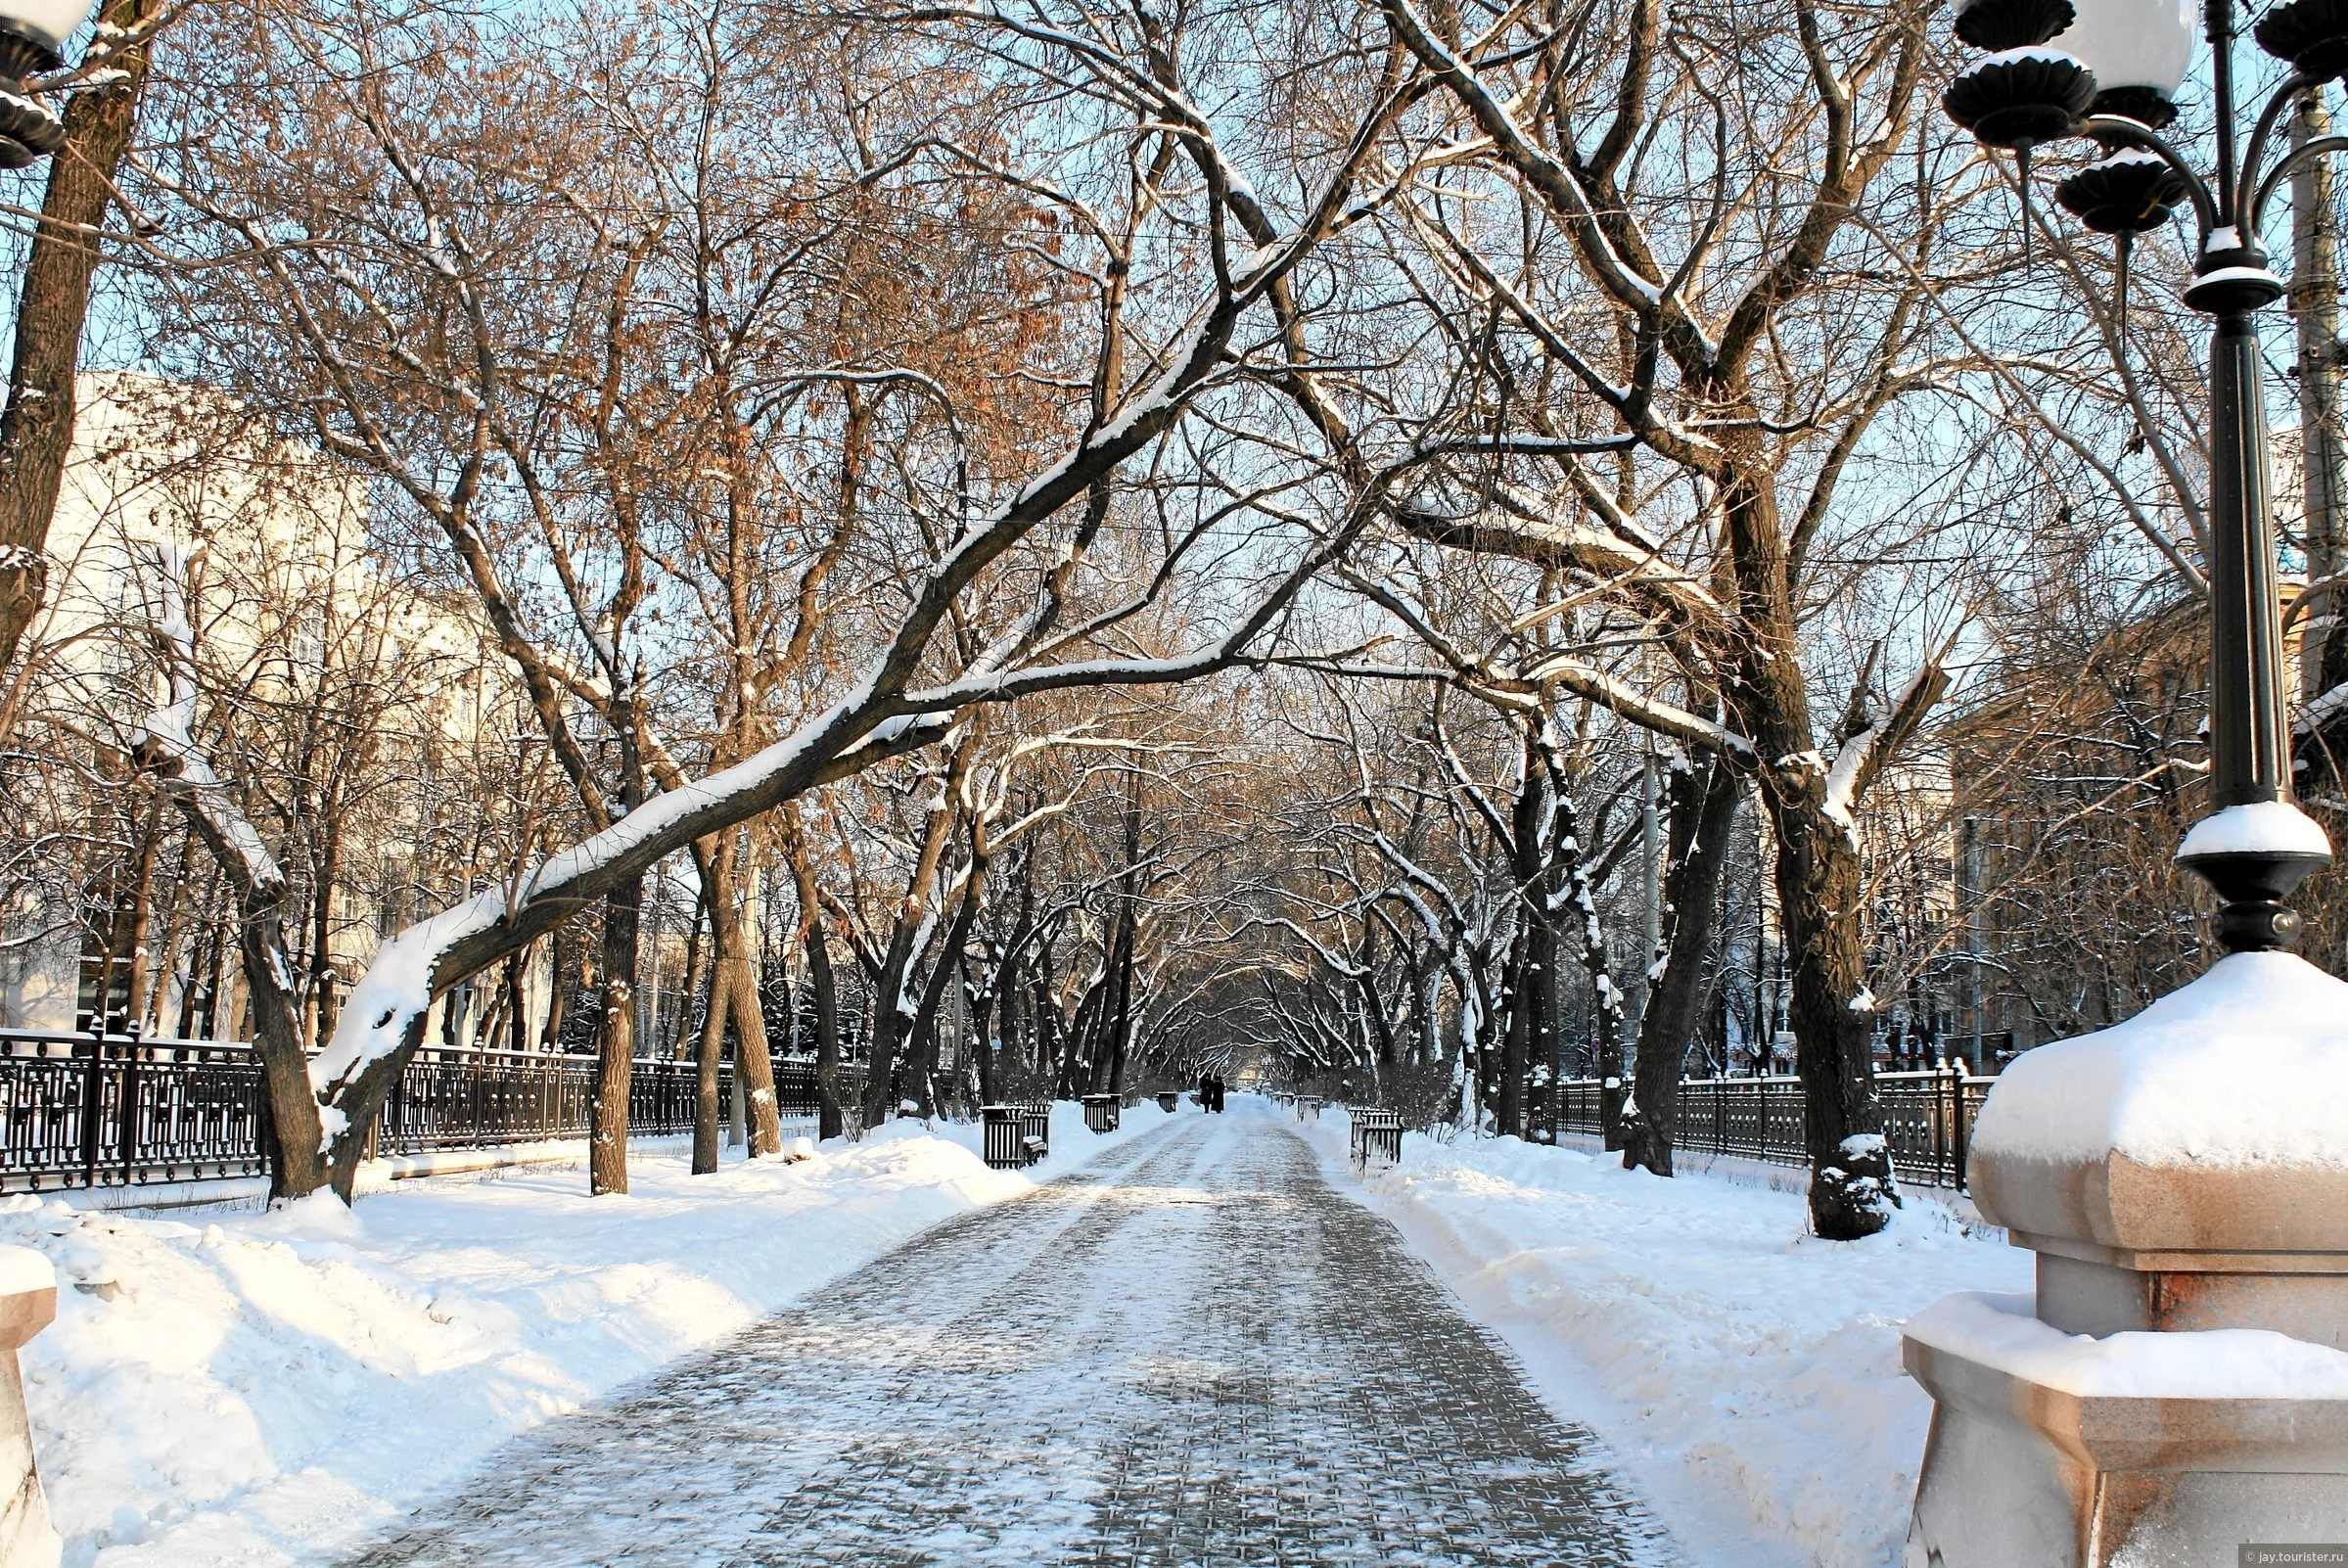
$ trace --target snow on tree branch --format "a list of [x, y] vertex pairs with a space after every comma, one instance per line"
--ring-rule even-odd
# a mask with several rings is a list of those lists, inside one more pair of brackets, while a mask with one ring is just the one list
[[166, 678], [167, 698], [132, 736], [132, 750], [141, 766], [158, 778], [160, 787], [178, 798], [245, 893], [271, 896], [286, 885], [282, 869], [193, 738], [198, 690], [194, 631], [183, 580], [197, 558], [168, 543], [155, 546], [159, 596], [152, 632]]
[[1951, 644], [1946, 644], [1927, 656], [1886, 713], [1879, 718], [1867, 717], [1865, 673], [1854, 696], [1849, 733], [1825, 770], [1823, 811], [1857, 845], [1856, 805], [1881, 768], [1909, 739], [1946, 689], [1947, 677], [1943, 662]]

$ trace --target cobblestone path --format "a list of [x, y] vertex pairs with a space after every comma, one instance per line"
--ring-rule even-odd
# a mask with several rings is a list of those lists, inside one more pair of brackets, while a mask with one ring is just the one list
[[950, 1221], [728, 1343], [512, 1446], [436, 1518], [350, 1560], [353, 1568], [584, 1568], [625, 1563], [722, 1568], [933, 1564], [1237, 1565], [1672, 1565], [1680, 1561], [1660, 1528], [1604, 1469], [1588, 1434], [1546, 1413], [1495, 1340], [1468, 1322], [1388, 1224], [1331, 1190], [1307, 1145], [1256, 1102], [1223, 1117], [1189, 1116], [1024, 1199]]

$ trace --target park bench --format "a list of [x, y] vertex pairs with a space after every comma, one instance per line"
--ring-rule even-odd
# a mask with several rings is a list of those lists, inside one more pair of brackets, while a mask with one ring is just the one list
[[1401, 1112], [1389, 1109], [1369, 1107], [1353, 1109], [1350, 1139], [1353, 1161], [1358, 1171], [1365, 1173], [1373, 1164], [1382, 1167], [1399, 1163], [1404, 1123]]
[[995, 1104], [980, 1107], [983, 1135], [983, 1160], [993, 1169], [1021, 1169], [1049, 1157], [1049, 1104], [1043, 1102], [1028, 1104]]

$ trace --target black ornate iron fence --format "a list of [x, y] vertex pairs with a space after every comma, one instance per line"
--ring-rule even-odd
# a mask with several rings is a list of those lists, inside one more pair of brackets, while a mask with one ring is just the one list
[[[0, 1030], [0, 1190], [128, 1184], [263, 1174], [266, 1168], [259, 1066], [245, 1043]], [[426, 1047], [411, 1060], [377, 1121], [376, 1153], [405, 1155], [585, 1136], [592, 1108], [596, 1064], [592, 1056]], [[631, 1077], [629, 1130], [642, 1137], [691, 1131], [698, 1077], [691, 1061], [637, 1059]], [[817, 1112], [815, 1064], [788, 1058], [776, 1062], [778, 1108], [786, 1118]], [[720, 1069], [720, 1113], [731, 1119], [731, 1064]], [[855, 1075], [843, 1073], [843, 1094], [856, 1093]]]
[[[1879, 1073], [1875, 1077], [1883, 1132], [1896, 1176], [1907, 1181], [1963, 1189], [1972, 1127], [1995, 1080], [1953, 1065], [1939, 1070]], [[1676, 1147], [1685, 1151], [1731, 1155], [1789, 1166], [1806, 1166], [1801, 1082], [1791, 1076], [1682, 1081]], [[1595, 1136], [1603, 1133], [1601, 1081], [1578, 1078], [1561, 1084], [1560, 1131]]]

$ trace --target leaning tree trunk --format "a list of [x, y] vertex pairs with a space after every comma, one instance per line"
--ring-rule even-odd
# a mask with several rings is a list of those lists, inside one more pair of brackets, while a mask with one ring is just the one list
[[595, 1195], [627, 1192], [627, 1142], [635, 1023], [634, 977], [637, 965], [642, 878], [638, 874], [617, 887], [605, 898], [603, 943], [604, 995], [598, 1042], [599, 1057], [590, 1150], [590, 1192]]
[[[30, 245], [20, 286], [7, 409], [0, 413], [0, 670], [7, 667], [46, 593], [45, 545], [75, 423], [75, 376], [94, 274], [101, 257], [97, 236], [108, 213], [117, 168], [131, 139], [137, 102], [147, 74], [148, 49], [139, 47], [109, 63], [115, 76], [110, 85], [76, 92], [64, 114], [65, 145], [51, 161], [41, 220]], [[161, 8], [161, 0], [110, 0], [100, 11], [100, 24], [123, 30], [140, 24]]]
[[1705, 994], [1705, 973], [1718, 925], [1714, 915], [1742, 783], [1732, 768], [1717, 758], [1673, 773], [1669, 789], [1670, 830], [1662, 897], [1670, 919], [1663, 974], [1651, 991], [1639, 1037], [1632, 1105], [1624, 1121], [1623, 1163], [1626, 1169], [1643, 1168], [1661, 1176], [1672, 1176], [1682, 1070]]

